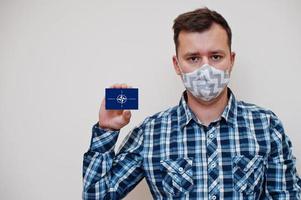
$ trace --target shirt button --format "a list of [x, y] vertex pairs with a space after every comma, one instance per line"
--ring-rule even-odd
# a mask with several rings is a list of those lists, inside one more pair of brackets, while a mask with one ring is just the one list
[[211, 200], [216, 200], [216, 196], [214, 194], [211, 198]]
[[211, 166], [213, 168], [217, 167], [216, 166], [216, 163], [212, 163]]
[[214, 134], [210, 134], [209, 136], [211, 139], [214, 138]]
[[182, 169], [184, 168], [180, 167], [177, 169], [181, 172], [184, 170]]

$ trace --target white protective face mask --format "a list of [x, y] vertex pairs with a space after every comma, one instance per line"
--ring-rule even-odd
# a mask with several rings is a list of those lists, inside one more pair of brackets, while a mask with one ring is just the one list
[[208, 64], [205, 64], [200, 67], [192, 72], [187, 73], [183, 73], [182, 70], [182, 77], [184, 85], [195, 97], [200, 99], [204, 101], [209, 101], [219, 96], [219, 95], [228, 84], [230, 79], [230, 74], [228, 70], [221, 70], [214, 67]]

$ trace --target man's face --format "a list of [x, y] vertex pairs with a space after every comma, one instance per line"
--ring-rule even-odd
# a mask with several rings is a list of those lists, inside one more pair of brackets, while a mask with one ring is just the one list
[[197, 32], [189, 32], [181, 31], [178, 38], [179, 43], [178, 48], [178, 55], [173, 57], [173, 61], [175, 70], [178, 75], [182, 75], [179, 66], [183, 72], [186, 73], [191, 72], [205, 64], [208, 64], [222, 70], [228, 70], [231, 72], [235, 57], [235, 53], [231, 52], [228, 43], [227, 33], [221, 26], [217, 24], [213, 24], [209, 29], [201, 33]]

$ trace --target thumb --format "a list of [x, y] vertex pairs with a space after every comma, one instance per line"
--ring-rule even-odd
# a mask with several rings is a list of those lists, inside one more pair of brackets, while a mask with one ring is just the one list
[[131, 115], [131, 111], [129, 110], [124, 110], [122, 114], [124, 119], [128, 120], [129, 118], [130, 120]]

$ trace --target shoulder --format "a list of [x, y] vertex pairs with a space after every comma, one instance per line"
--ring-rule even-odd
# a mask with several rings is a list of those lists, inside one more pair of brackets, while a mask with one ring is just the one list
[[245, 112], [246, 114], [261, 115], [269, 116], [276, 115], [270, 109], [259, 106], [255, 104], [243, 101], [237, 101], [237, 108], [238, 112]]
[[237, 112], [238, 116], [242, 116], [242, 115], [246, 117], [251, 118], [254, 120], [262, 119], [266, 119], [268, 123], [269, 126], [275, 126], [278, 124], [282, 125], [281, 124], [281, 122], [277, 115], [271, 110], [267, 108], [262, 107], [252, 103], [250, 103], [243, 101], [237, 101]]

